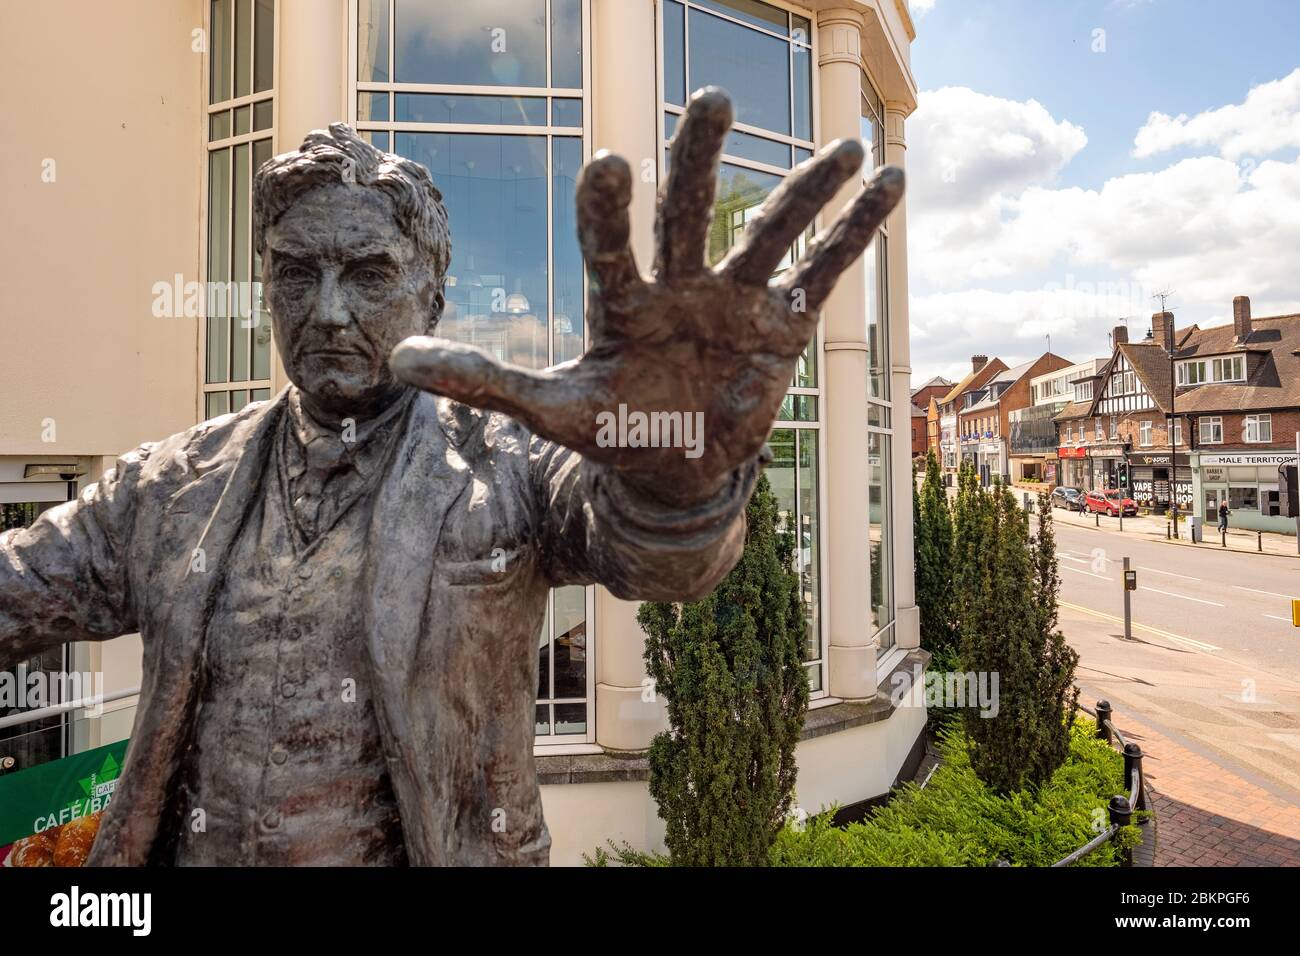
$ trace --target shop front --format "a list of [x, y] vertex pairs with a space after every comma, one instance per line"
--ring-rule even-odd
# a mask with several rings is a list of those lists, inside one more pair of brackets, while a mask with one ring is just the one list
[[1082, 446], [1060, 446], [1057, 451], [1058, 463], [1058, 486], [1081, 488], [1087, 490], [1090, 486], [1091, 477], [1090, 466], [1087, 454], [1087, 448]]
[[1118, 487], [1120, 465], [1126, 461], [1126, 446], [1122, 444], [1111, 444], [1091, 447], [1087, 449], [1090, 476], [1084, 490], [1114, 489]]
[[1172, 459], [1169, 453], [1155, 453], [1140, 452], [1129, 454], [1131, 496], [1139, 506], [1161, 512], [1168, 512], [1171, 486], [1176, 488], [1181, 510], [1186, 510], [1193, 494], [1191, 463], [1189, 454], [1181, 453]]
[[1293, 534], [1297, 531], [1294, 517], [1265, 516], [1263, 507], [1271, 500], [1275, 500], [1279, 490], [1279, 467], [1298, 463], [1295, 450], [1265, 452], [1201, 453], [1194, 462], [1194, 497], [1197, 513], [1208, 527], [1217, 527], [1219, 506], [1226, 502], [1229, 508], [1229, 527]]

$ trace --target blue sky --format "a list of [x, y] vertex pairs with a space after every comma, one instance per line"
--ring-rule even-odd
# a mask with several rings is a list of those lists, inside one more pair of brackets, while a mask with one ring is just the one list
[[[960, 372], [970, 350], [1001, 355], [1009, 364], [1041, 352], [1051, 331], [1053, 350], [1079, 360], [1106, 352], [1106, 331], [1128, 314], [1131, 334], [1144, 334], [1154, 303], [1145, 301], [1156, 288], [1172, 288], [1180, 322], [1216, 324], [1229, 318], [1232, 294], [1250, 294], [1257, 315], [1300, 310], [1300, 252], [1300, 117], [1300, 3], [1262, 0], [1227, 3], [1169, 0], [913, 0], [917, 32], [912, 67], [922, 94], [921, 105], [908, 122], [914, 379]], [[1087, 297], [1101, 283], [1111, 283], [1109, 295]]]

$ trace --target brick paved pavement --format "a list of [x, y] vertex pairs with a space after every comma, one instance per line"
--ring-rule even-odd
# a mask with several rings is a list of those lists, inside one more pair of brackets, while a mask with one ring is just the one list
[[1142, 747], [1152, 805], [1157, 816], [1156, 866], [1300, 866], [1300, 807], [1193, 751], [1130, 716], [1121, 714], [1116, 722], [1124, 736]]

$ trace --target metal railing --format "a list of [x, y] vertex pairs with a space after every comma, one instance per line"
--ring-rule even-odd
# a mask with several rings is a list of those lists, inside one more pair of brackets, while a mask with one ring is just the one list
[[[1099, 700], [1094, 711], [1081, 705], [1081, 709], [1095, 718], [1097, 726], [1096, 736], [1112, 745], [1118, 745], [1124, 757], [1124, 785], [1127, 793], [1112, 796], [1108, 804], [1109, 825], [1093, 839], [1062, 859], [1052, 864], [1053, 868], [1071, 866], [1116, 838], [1122, 828], [1132, 824], [1134, 813], [1143, 812], [1147, 809], [1145, 779], [1142, 764], [1143, 754], [1139, 745], [1125, 739], [1112, 720], [1112, 707], [1108, 701]], [[1132, 851], [1128, 847], [1120, 850], [1121, 866], [1133, 866]]]

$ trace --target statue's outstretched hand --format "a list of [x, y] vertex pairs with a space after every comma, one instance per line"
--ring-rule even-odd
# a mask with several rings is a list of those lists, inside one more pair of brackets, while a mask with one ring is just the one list
[[[632, 177], [627, 162], [602, 151], [581, 172], [576, 190], [581, 248], [595, 281], [588, 312], [591, 348], [578, 360], [540, 373], [504, 364], [477, 348], [429, 337], [408, 338], [394, 350], [390, 362], [398, 378], [422, 389], [514, 417], [535, 433], [616, 468], [625, 479], [668, 502], [686, 504], [707, 499], [725, 482], [729, 473], [762, 450], [801, 353], [814, 334], [819, 309], [840, 275], [860, 254], [903, 193], [903, 173], [896, 168], [882, 168], [835, 224], [811, 243], [801, 259], [774, 280], [771, 274], [821, 208], [864, 163], [864, 148], [858, 139], [833, 142], [785, 179], [749, 223], [743, 239], [715, 269], [706, 264], [707, 239], [714, 209], [719, 157], [732, 121], [732, 105], [723, 91], [706, 88], [693, 96], [673, 140], [671, 170], [658, 202], [656, 263], [651, 278], [640, 275], [628, 242]], [[697, 448], [683, 447], [687, 415]], [[634, 447], [652, 438], [663, 438], [671, 447]], [[681, 423], [674, 445], [669, 423]], [[638, 411], [648, 428], [637, 435]]]

